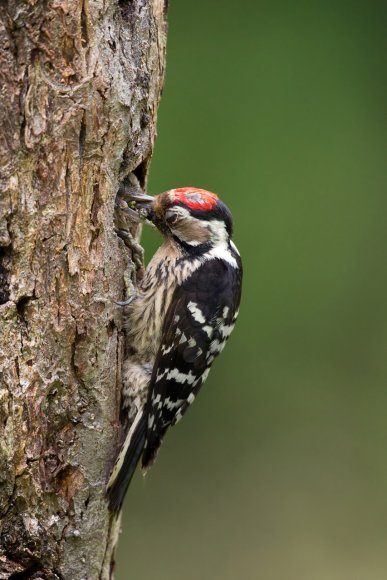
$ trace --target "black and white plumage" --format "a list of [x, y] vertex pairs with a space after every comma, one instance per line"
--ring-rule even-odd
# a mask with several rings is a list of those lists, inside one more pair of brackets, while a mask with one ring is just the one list
[[128, 486], [141, 456], [142, 468], [148, 468], [153, 462], [167, 429], [178, 422], [195, 399], [208, 374], [213, 361], [222, 350], [233, 329], [238, 313], [241, 291], [242, 267], [239, 253], [231, 240], [232, 221], [230, 212], [215, 194], [195, 188], [181, 188], [166, 192], [155, 197], [131, 195], [130, 199], [162, 233], [165, 241], [153, 257], [140, 284], [137, 297], [129, 306], [128, 340], [131, 350], [123, 368], [123, 403], [128, 408], [131, 426], [108, 483], [108, 492], [111, 509], [116, 512], [120, 509]]

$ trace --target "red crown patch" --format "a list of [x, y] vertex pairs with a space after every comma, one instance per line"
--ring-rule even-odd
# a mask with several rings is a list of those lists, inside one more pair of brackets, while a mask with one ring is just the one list
[[174, 200], [182, 203], [194, 210], [202, 210], [206, 211], [212, 209], [217, 203], [219, 199], [217, 195], [211, 192], [202, 189], [198, 189], [193, 187], [186, 187], [184, 188], [180, 188], [173, 190], [173, 196]]

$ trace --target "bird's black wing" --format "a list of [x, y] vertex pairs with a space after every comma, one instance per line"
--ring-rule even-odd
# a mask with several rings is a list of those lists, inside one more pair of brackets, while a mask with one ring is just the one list
[[173, 296], [163, 324], [161, 344], [156, 359], [151, 380], [146, 411], [147, 419], [147, 434], [142, 459], [142, 467], [147, 467], [153, 462], [166, 430], [181, 418], [195, 398], [202, 384], [206, 379], [213, 360], [222, 350], [234, 326], [240, 301], [242, 272], [239, 256], [235, 253], [232, 261], [215, 258], [205, 262], [176, 289]]

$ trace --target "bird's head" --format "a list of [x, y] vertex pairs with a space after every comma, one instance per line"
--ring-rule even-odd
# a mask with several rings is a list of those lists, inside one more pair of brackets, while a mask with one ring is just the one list
[[215, 194], [205, 190], [192, 187], [186, 187], [169, 190], [154, 197], [142, 194], [131, 194], [128, 201], [150, 221], [154, 224], [165, 237], [186, 248], [196, 248], [204, 244], [208, 246], [227, 243], [232, 235], [232, 217], [228, 208]]

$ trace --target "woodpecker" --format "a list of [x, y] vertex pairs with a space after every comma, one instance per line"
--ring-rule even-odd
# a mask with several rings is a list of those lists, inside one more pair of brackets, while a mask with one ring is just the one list
[[241, 293], [242, 267], [239, 253], [232, 239], [232, 218], [229, 210], [216, 194], [191, 186], [167, 191], [154, 197], [133, 192], [128, 194], [126, 211], [135, 217], [140, 215], [155, 226], [163, 236], [164, 241], [151, 260], [139, 285], [135, 298], [122, 304], [128, 304], [128, 317], [127, 340], [130, 347], [123, 365], [123, 407], [128, 410], [130, 427], [112, 472], [107, 487], [110, 507], [115, 513], [120, 510], [125, 494], [140, 458], [144, 470], [152, 465], [166, 431], [180, 420], [195, 399], [210, 370], [213, 361], [223, 349], [237, 319]]

